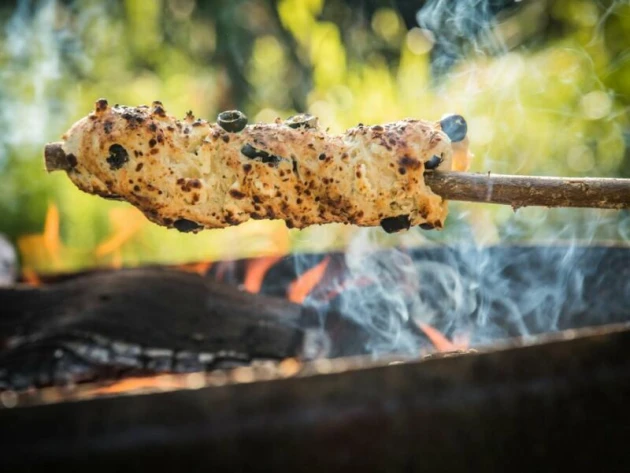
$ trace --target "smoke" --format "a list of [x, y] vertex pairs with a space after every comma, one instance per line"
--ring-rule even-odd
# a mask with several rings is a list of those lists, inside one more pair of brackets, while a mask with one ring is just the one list
[[[618, 305], [630, 299], [630, 261], [615, 259], [614, 249], [607, 249], [608, 241], [627, 246], [630, 234], [630, 218], [624, 212], [579, 209], [503, 208], [470, 204], [474, 209], [451, 213], [443, 232], [425, 232], [416, 228], [399, 238], [397, 249], [384, 250], [378, 242], [381, 229], [358, 229], [346, 249], [347, 272], [342, 279], [364, 283], [351, 289], [335, 280], [327, 282], [341, 294], [333, 307], [362, 327], [367, 336], [366, 349], [376, 356], [387, 353], [417, 354], [426, 342], [416, 328], [418, 323], [428, 323], [452, 339], [465, 336], [473, 346], [487, 345], [508, 337], [534, 337], [539, 334], [582, 326], [602, 324], [628, 319], [628, 309]], [[548, 74], [525, 62], [529, 52], [523, 41], [527, 35], [534, 37], [541, 24], [526, 25], [518, 31], [509, 23], [509, 14], [517, 9], [522, 13], [521, 22], [541, 17], [547, 2], [537, 1], [527, 2], [479, 0], [429, 0], [417, 13], [418, 26], [433, 33], [435, 43], [431, 56], [434, 81], [446, 83], [458, 72], [454, 66], [469, 59], [472, 65], [464, 69], [473, 83], [492, 84], [492, 71], [514, 78], [526, 73], [533, 84], [531, 97], [548, 95]], [[505, 139], [513, 148], [508, 155], [492, 155], [492, 147], [477, 158], [492, 171], [511, 157], [512, 173], [533, 171], [518, 145], [527, 139], [525, 128], [506, 130], [501, 114], [517, 117], [533, 105], [549, 116], [562, 116], [569, 131], [562, 129], [563, 122], [556, 118], [555, 125], [563, 138], [552, 140], [546, 150], [550, 155], [547, 173], [555, 174], [554, 159], [565, 159], [571, 169], [594, 172], [605, 167], [587, 167], [586, 157], [594, 161], [587, 133], [597, 133], [608, 124], [597, 126], [594, 122], [614, 115], [606, 94], [597, 90], [602, 85], [593, 66], [583, 59], [590, 57], [586, 49], [573, 48], [570, 53], [581, 58], [561, 80], [565, 85], [558, 92], [570, 91], [578, 101], [576, 109], [553, 109], [553, 102], [544, 110], [533, 100], [521, 103], [517, 81], [496, 93], [496, 110], [480, 113], [494, 113], [496, 121], [489, 119], [471, 129], [485, 134], [500, 131], [520, 137], [514, 140]], [[606, 101], [608, 113], [586, 113], [584, 95]], [[475, 69], [474, 60], [495, 57], [489, 72]], [[587, 22], [593, 10], [583, 6], [576, 18]], [[404, 250], [403, 243], [416, 242], [416, 249]], [[602, 19], [614, 15], [611, 7], [605, 10]], [[571, 133], [572, 144], [564, 143], [566, 133]], [[593, 34], [601, 34], [601, 18]], [[474, 100], [475, 88], [471, 86], [470, 99]], [[603, 300], [601, 294], [612, 294]], [[518, 53], [510, 52], [519, 45]], [[479, 80], [478, 73], [487, 75]], [[537, 67], [545, 62], [532, 63]]]
[[439, 77], [446, 73], [462, 58], [470, 55], [497, 54], [507, 52], [507, 47], [502, 37], [495, 32], [497, 13], [517, 3], [513, 0], [430, 0], [416, 13], [416, 20], [420, 27], [432, 32], [435, 39], [435, 45], [432, 51], [431, 65], [435, 76]]
[[85, 73], [91, 66], [89, 58], [83, 53], [80, 38], [81, 32], [92, 18], [99, 16], [101, 7], [84, 8], [79, 16], [73, 16], [69, 9], [56, 0], [31, 1], [21, 0], [6, 24], [0, 49], [4, 62], [0, 72], [0, 81], [3, 85], [0, 94], [0, 121], [3, 131], [0, 137], [0, 166], [4, 165], [10, 148], [25, 150], [30, 146], [40, 146], [51, 136], [51, 132], [59, 131], [72, 111], [76, 99], [64, 89], [72, 75]]

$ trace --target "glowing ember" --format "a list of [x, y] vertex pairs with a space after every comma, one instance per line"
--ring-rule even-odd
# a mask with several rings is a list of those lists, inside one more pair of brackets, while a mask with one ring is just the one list
[[316, 286], [322, 278], [330, 261], [330, 257], [326, 256], [321, 262], [298, 277], [289, 287], [287, 293], [288, 299], [292, 302], [301, 304]]
[[258, 293], [261, 289], [264, 277], [268, 270], [282, 258], [281, 256], [270, 256], [266, 257], [263, 257], [251, 260], [247, 262], [246, 274], [243, 286], [246, 291], [253, 293]]

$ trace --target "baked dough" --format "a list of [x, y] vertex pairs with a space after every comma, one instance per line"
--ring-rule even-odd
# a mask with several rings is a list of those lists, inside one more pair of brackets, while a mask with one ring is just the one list
[[[277, 120], [273, 123], [248, 125], [238, 132], [228, 132], [218, 124], [195, 118], [190, 111], [182, 121], [167, 113], [160, 102], [137, 107], [109, 106], [105, 99], [97, 100], [94, 111], [74, 124], [59, 143], [47, 145], [45, 155], [48, 171], [63, 170], [80, 190], [103, 197], [124, 200], [137, 207], [155, 224], [190, 232], [241, 224], [250, 219], [282, 219], [290, 229], [335, 222], [363, 226], [381, 226], [388, 232], [401, 231], [419, 225], [425, 228], [442, 228], [448, 213], [447, 202], [424, 185], [425, 166], [447, 170], [454, 169], [454, 150], [468, 157], [467, 140], [452, 143], [439, 122], [408, 119], [382, 125], [367, 126], [361, 124], [340, 135], [331, 135], [320, 129], [316, 119], [308, 115], [300, 127], [300, 120]], [[456, 170], [468, 165], [459, 158]]]

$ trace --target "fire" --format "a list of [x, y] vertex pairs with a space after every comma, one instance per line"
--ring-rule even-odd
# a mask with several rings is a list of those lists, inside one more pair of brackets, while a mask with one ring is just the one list
[[200, 262], [198, 263], [190, 263], [178, 265], [177, 268], [178, 269], [185, 272], [189, 272], [198, 274], [201, 276], [205, 276], [214, 264], [211, 262]]
[[135, 236], [146, 223], [146, 219], [140, 211], [132, 207], [127, 207], [123, 208], [115, 208], [110, 210], [109, 216], [113, 231], [110, 237], [100, 244], [95, 251], [95, 255], [100, 258], [107, 256], [111, 256], [111, 262], [113, 267], [118, 268], [122, 267], [122, 257], [121, 248], [134, 236]]
[[453, 341], [448, 340], [442, 333], [430, 325], [418, 322], [417, 325], [425, 334], [427, 336], [438, 352], [447, 352], [451, 351], [464, 350], [468, 349], [469, 345], [467, 337], [459, 338]]
[[57, 270], [61, 269], [64, 263], [67, 251], [60, 239], [60, 220], [59, 211], [56, 205], [51, 203], [48, 207], [45, 218], [43, 229], [41, 234], [31, 234], [22, 236], [17, 239], [17, 243], [22, 259], [22, 277], [27, 283], [36, 285], [41, 283], [36, 270], [33, 268], [40, 267], [46, 267], [52, 270]]
[[45, 220], [44, 229], [42, 236], [45, 247], [55, 263], [58, 263], [60, 259], [61, 244], [60, 237], [60, 220], [58, 207], [51, 203], [48, 208]]
[[282, 258], [281, 256], [269, 256], [255, 259], [248, 261], [246, 270], [246, 274], [243, 286], [246, 291], [253, 293], [258, 293], [261, 289], [264, 277], [268, 270]]
[[330, 261], [330, 257], [326, 256], [321, 262], [301, 275], [292, 283], [290, 285], [287, 292], [287, 296], [290, 301], [296, 303], [301, 304], [324, 276], [326, 269]]
[[164, 390], [181, 389], [189, 387], [190, 383], [187, 376], [179, 376], [164, 375], [160, 376], [127, 378], [117, 381], [112, 384], [98, 387], [96, 387], [85, 394], [92, 396], [120, 394], [128, 394], [139, 391], [152, 390]]

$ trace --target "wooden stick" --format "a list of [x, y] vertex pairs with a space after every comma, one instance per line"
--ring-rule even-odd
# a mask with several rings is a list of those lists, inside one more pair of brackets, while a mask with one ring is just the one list
[[617, 209], [630, 208], [630, 179], [614, 178], [580, 178], [525, 176], [490, 174], [480, 174], [457, 172], [425, 172], [425, 181], [432, 191], [446, 199], [454, 201], [483, 202], [511, 205], [515, 209], [528, 206]]

